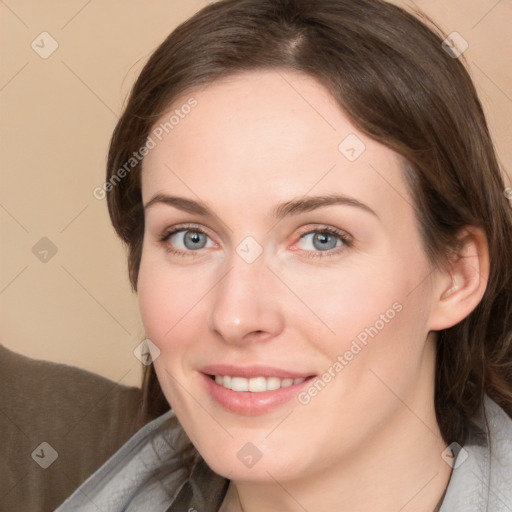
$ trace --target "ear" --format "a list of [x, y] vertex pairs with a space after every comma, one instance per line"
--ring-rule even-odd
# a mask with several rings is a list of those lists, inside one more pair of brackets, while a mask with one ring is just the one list
[[459, 249], [448, 258], [448, 262], [445, 267], [437, 269], [433, 289], [434, 293], [431, 312], [429, 318], [429, 328], [434, 331], [449, 328], [466, 318], [476, 307], [483, 297], [486, 288], [489, 275], [489, 254], [486, 236], [481, 229], [473, 227], [466, 227], [458, 234]]

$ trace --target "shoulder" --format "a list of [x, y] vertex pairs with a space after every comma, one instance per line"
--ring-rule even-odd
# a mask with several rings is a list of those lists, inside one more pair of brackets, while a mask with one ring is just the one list
[[484, 509], [490, 512], [500, 512], [506, 510], [512, 503], [512, 432], [512, 420], [499, 405], [486, 395], [482, 412], [475, 420], [478, 427], [483, 431], [484, 435], [475, 434], [462, 446], [452, 443], [456, 448], [456, 456], [453, 462], [452, 474], [440, 512], [448, 512], [454, 510], [460, 510], [466, 512], [479, 512]]
[[146, 510], [164, 510], [173, 500], [187, 479], [187, 473], [182, 461], [181, 452], [190, 442], [179, 424], [173, 410], [169, 411], [144, 426], [125, 443], [108, 461], [84, 482], [55, 512], [87, 512], [100, 509], [115, 512], [131, 510], [139, 510], [139, 504]]
[[[2, 402], [13, 414], [12, 420], [22, 428], [32, 426], [34, 430], [43, 431], [46, 435], [66, 433], [73, 427], [80, 429], [80, 425], [84, 425], [84, 431], [94, 422], [104, 435], [110, 425], [116, 429], [118, 425], [113, 425], [117, 419], [120, 427], [124, 430], [128, 419], [134, 419], [141, 395], [140, 388], [126, 386], [89, 371], [66, 364], [31, 358], [14, 352], [0, 345], [0, 374], [2, 381], [0, 392]], [[113, 408], [119, 414], [111, 415]]]
[[17, 387], [29, 388], [36, 394], [58, 389], [60, 396], [70, 395], [76, 390], [94, 391], [95, 395], [102, 392], [107, 392], [113, 388], [117, 390], [126, 391], [130, 394], [138, 394], [139, 388], [126, 386], [116, 383], [109, 379], [87, 370], [74, 366], [56, 362], [28, 357], [13, 351], [0, 344], [0, 374], [4, 383], [9, 384], [15, 382]]
[[[27, 510], [42, 507], [48, 510], [53, 509], [102, 464], [135, 432], [141, 394], [140, 388], [125, 386], [83, 369], [60, 363], [26, 357], [0, 345], [0, 404], [5, 414], [0, 415], [0, 431], [11, 441], [6, 444], [2, 459], [0, 494], [13, 510]], [[51, 463], [43, 472], [34, 453], [47, 453], [52, 453]]]
[[485, 407], [488, 425], [489, 437], [487, 456], [487, 460], [489, 467], [488, 482], [493, 495], [492, 501], [501, 501], [512, 507], [512, 419], [508, 415], [498, 404], [487, 396]]

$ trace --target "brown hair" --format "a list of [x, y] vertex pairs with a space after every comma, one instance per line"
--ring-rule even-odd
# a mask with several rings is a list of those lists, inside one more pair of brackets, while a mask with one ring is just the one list
[[[133, 87], [125, 109], [113, 133], [108, 157], [107, 180], [111, 180], [122, 166], [144, 145], [156, 120], [182, 95], [232, 73], [258, 69], [293, 69], [309, 74], [325, 86], [358, 129], [403, 156], [407, 163], [405, 171], [426, 253], [433, 264], [442, 264], [453, 249], [457, 235], [464, 226], [479, 226], [487, 236], [491, 265], [486, 291], [477, 308], [459, 324], [438, 333], [435, 405], [437, 419], [445, 442], [464, 440], [470, 419], [480, 410], [485, 392], [512, 416], [512, 270], [509, 257], [512, 252], [512, 214], [484, 114], [472, 82], [463, 64], [443, 49], [441, 31], [400, 8], [379, 0], [221, 0], [206, 7], [175, 29], [151, 56]], [[143, 164], [139, 163], [107, 193], [109, 212], [116, 231], [128, 247], [129, 273], [132, 287], [136, 291], [144, 229], [140, 176]], [[153, 367], [148, 366], [143, 380], [145, 421], [156, 416], [169, 408], [160, 388]]]

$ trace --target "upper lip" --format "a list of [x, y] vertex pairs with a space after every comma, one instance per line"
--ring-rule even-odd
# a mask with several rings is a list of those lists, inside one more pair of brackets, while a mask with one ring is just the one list
[[312, 376], [312, 373], [303, 373], [295, 372], [275, 367], [257, 365], [245, 366], [238, 366], [222, 364], [207, 365], [199, 370], [206, 375], [225, 376], [251, 378], [263, 376], [263, 377], [296, 378], [306, 378]]

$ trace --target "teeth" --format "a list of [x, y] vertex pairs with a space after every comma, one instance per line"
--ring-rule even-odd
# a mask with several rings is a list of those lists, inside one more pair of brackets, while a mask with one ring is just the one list
[[261, 392], [279, 389], [282, 387], [288, 387], [303, 382], [306, 378], [295, 378], [297, 379], [286, 378], [282, 379], [277, 377], [271, 377], [267, 378], [263, 377], [256, 377], [248, 379], [242, 377], [220, 376], [215, 376], [215, 382], [220, 385], [228, 389], [235, 391], [240, 391]]
[[239, 377], [232, 377], [231, 380], [231, 389], [235, 391], [248, 391], [249, 382], [247, 379]]

